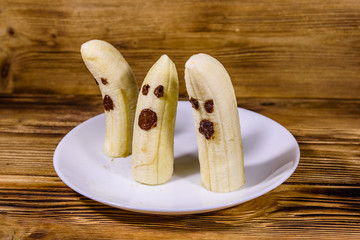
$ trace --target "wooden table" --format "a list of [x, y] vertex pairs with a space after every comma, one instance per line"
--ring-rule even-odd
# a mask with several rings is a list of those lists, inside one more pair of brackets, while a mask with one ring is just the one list
[[[106, 1], [30, 1], [21, 0], [1, 2], [0, 9], [0, 239], [171, 239], [360, 239], [360, 41], [360, 1], [350, 0], [316, 2], [307, 0], [295, 1], [283, 0], [254, 2], [250, 1]], [[184, 63], [193, 53], [206, 52], [219, 59], [229, 71], [237, 94], [239, 106], [270, 117], [284, 126], [296, 137], [301, 149], [301, 159], [297, 170], [286, 182], [267, 194], [238, 206], [214, 212], [180, 216], [165, 216], [138, 214], [100, 204], [74, 192], [59, 179], [53, 168], [52, 159], [55, 148], [64, 135], [81, 122], [103, 112], [99, 91], [81, 60], [79, 50], [81, 43], [94, 38], [104, 39], [117, 46], [131, 66], [140, 85], [148, 69], [161, 54], [167, 53], [177, 65], [180, 81], [180, 98], [184, 100], [187, 96], [183, 77]]]

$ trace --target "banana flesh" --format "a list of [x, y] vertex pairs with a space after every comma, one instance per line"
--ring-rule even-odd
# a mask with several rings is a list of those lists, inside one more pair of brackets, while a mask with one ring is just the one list
[[101, 91], [104, 105], [105, 115], [105, 131], [104, 152], [107, 156], [112, 158], [121, 157], [125, 157], [131, 154], [132, 148], [133, 125], [136, 107], [136, 100], [138, 96], [138, 90], [136, 81], [133, 73], [129, 65], [117, 49], [107, 42], [100, 40], [91, 40], [81, 45], [81, 54], [84, 62], [99, 86]]
[[174, 155], [173, 144], [174, 146], [174, 134], [175, 120], [179, 90], [178, 76], [175, 65], [167, 55], [162, 55], [158, 61], [154, 64], [147, 74], [141, 87], [135, 115], [133, 145], [132, 166], [134, 179], [142, 184], [155, 185], [165, 183], [170, 179], [173, 173]]
[[202, 184], [206, 189], [216, 192], [228, 192], [233, 191], [241, 187], [245, 182], [242, 142], [241, 138], [239, 118], [235, 93], [229, 75], [221, 63], [214, 58], [206, 54], [195, 54], [186, 62], [185, 71], [185, 81], [188, 94], [193, 107], [193, 114], [195, 122]]

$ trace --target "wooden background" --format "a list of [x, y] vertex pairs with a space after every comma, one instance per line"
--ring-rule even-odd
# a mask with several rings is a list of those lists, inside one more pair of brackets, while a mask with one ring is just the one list
[[[235, 238], [250, 239], [360, 239], [360, 17], [360, 0], [319, 1], [302, 0], [244, 1], [197, 1], [191, 0], [159, 1], [130, 1], [10, 0], [0, 0], [0, 239], [148, 239], [157, 238], [196, 239]], [[187, 99], [183, 75], [185, 62], [193, 53], [204, 52], [212, 55], [223, 63], [232, 78], [240, 106], [268, 116], [288, 128], [299, 142], [301, 150], [300, 165], [291, 178], [268, 194], [233, 208], [203, 214], [180, 216], [162, 216], [138, 214], [116, 209], [94, 202], [72, 191], [57, 176], [52, 165], [53, 152], [57, 144], [66, 133], [83, 121], [102, 112], [100, 92], [82, 61], [79, 50], [82, 43], [91, 39], [102, 39], [114, 44], [129, 62], [140, 85], [148, 69], [165, 52], [177, 65], [180, 82], [180, 99]]]

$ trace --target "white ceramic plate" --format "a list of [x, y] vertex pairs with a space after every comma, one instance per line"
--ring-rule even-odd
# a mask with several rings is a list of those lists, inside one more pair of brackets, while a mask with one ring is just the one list
[[207, 212], [234, 206], [265, 194], [278, 186], [291, 176], [299, 163], [300, 155], [299, 147], [295, 139], [288, 130], [273, 120], [251, 111], [239, 108], [245, 163], [245, 172], [246, 184], [239, 190], [228, 193], [216, 193], [205, 190], [201, 185], [197, 152], [197, 144], [191, 107], [190, 103], [180, 101], [178, 107], [176, 122], [174, 151], [175, 159], [174, 175], [170, 181], [162, 185], [152, 186], [143, 185], [134, 181], [132, 177], [131, 164], [131, 157], [111, 159], [102, 154], [105, 126], [105, 115], [101, 114], [82, 123], [70, 131], [59, 143], [54, 154], [54, 167], [59, 177], [73, 190], [91, 199], [114, 207], [138, 212], [158, 214], [185, 214]]

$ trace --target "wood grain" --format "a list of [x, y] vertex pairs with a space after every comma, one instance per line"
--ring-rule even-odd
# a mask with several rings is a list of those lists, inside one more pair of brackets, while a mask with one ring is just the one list
[[[62, 1], [4, 0], [0, 5], [0, 239], [218, 239], [360, 239], [360, 64], [360, 0], [339, 0], [316, 1], [304, 0], [244, 1], [142, 0], [92, 0]], [[292, 176], [276, 189], [260, 197], [235, 207], [214, 212], [180, 216], [145, 215], [112, 208], [81, 196], [66, 186], [55, 173], [52, 161], [54, 150], [62, 137], [81, 122], [103, 112], [100, 92], [81, 59], [79, 50], [82, 43], [91, 39], [103, 39], [117, 47], [130, 64], [140, 85], [150, 67], [163, 54], [168, 54], [177, 66], [180, 82], [180, 99], [187, 100], [184, 78], [184, 64], [191, 55], [200, 52], [210, 53], [223, 63], [232, 78], [239, 106], [260, 113], [282, 124], [294, 135], [300, 145], [301, 155], [300, 164]]]
[[316, 2], [308, 0], [294, 1], [285, 0], [267, 1], [189, 1], [177, 0], [169, 2], [157, 0], [145, 1], [119, 1], [115, 0], [99, 1], [46, 1], [17, 0], [4, 2], [0, 7], [0, 46], [1, 92], [98, 95], [99, 93], [81, 59], [79, 51], [81, 44], [90, 39], [101, 39], [111, 42], [121, 51], [132, 67], [139, 85], [153, 63], [163, 54], [168, 54], [176, 63], [180, 79], [180, 95], [187, 96], [183, 76], [185, 62], [193, 53], [204, 52], [211, 54], [220, 60], [228, 70], [233, 80], [237, 96], [242, 97], [271, 97], [334, 98], [359, 99], [360, 85], [360, 70], [359, 66], [360, 52], [359, 44], [360, 30], [360, 1], [351, 0]]
[[240, 236], [246, 239], [273, 238], [298, 239], [302, 238], [337, 239], [339, 234], [348, 239], [356, 239], [360, 233], [358, 226], [360, 209], [359, 200], [359, 187], [307, 186], [283, 185], [262, 197], [232, 208], [210, 213], [180, 216], [168, 216], [148, 215], [133, 213], [103, 205], [78, 195], [61, 184], [40, 187], [28, 187], [24, 181], [22, 185], [5, 190], [1, 184], [0, 204], [7, 213], [0, 215], [0, 219], [5, 225], [0, 226], [0, 236], [18, 236], [28, 237], [40, 235], [46, 239], [84, 239], [84, 233], [87, 239], [103, 239], [140, 238], [153, 239], [154, 235], [166, 238], [186, 239], [190, 237], [198, 239], [213, 239], [220, 237], [227, 239], [233, 239]]

